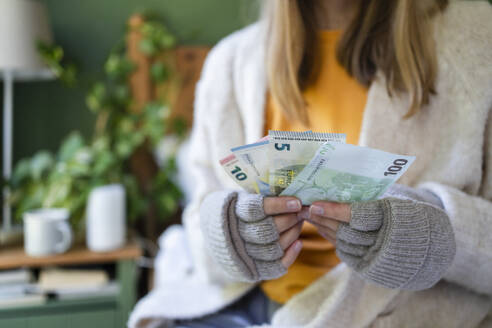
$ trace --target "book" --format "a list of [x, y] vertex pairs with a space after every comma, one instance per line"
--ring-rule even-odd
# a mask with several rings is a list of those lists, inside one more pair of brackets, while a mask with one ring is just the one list
[[32, 283], [16, 283], [14, 284], [8, 284], [0, 285], [0, 297], [10, 295], [22, 295], [26, 293], [33, 293], [38, 291], [37, 285]]
[[103, 297], [114, 296], [118, 295], [120, 291], [120, 287], [118, 283], [113, 281], [103, 286], [86, 288], [69, 288], [59, 289], [54, 292], [58, 300], [64, 300], [86, 298], [92, 298]]
[[56, 292], [65, 289], [90, 288], [101, 287], [109, 283], [109, 278], [107, 272], [103, 270], [91, 270], [65, 269], [51, 268], [41, 270], [38, 281], [38, 286], [40, 290], [51, 292]]
[[6, 285], [17, 284], [29, 283], [32, 279], [32, 274], [30, 270], [24, 269], [19, 269], [17, 270], [10, 270], [0, 271], [0, 286]]
[[43, 294], [24, 294], [20, 295], [0, 295], [0, 309], [28, 306], [39, 305], [46, 303], [47, 300], [47, 296]]

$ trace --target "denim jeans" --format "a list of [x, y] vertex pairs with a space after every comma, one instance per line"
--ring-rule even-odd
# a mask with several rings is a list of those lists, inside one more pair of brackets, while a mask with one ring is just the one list
[[190, 320], [185, 320], [179, 321], [175, 324], [174, 328], [240, 328], [270, 323], [271, 315], [274, 309], [278, 308], [278, 306], [270, 301], [259, 288], [256, 288], [235, 303], [216, 313], [201, 318]]

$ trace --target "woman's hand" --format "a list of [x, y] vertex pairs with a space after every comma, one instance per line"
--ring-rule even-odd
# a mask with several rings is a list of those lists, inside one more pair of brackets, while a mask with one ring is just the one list
[[272, 217], [275, 226], [279, 235], [279, 243], [284, 253], [281, 262], [286, 269], [292, 265], [302, 249], [302, 243], [299, 238], [302, 228], [302, 220], [298, 215], [302, 208], [301, 203], [296, 197], [266, 197], [263, 204], [265, 214]]
[[351, 209], [349, 204], [345, 204], [326, 201], [318, 201], [313, 203], [310, 207], [304, 207], [299, 214], [299, 217], [306, 220], [314, 225], [318, 230], [319, 234], [329, 241], [334, 245], [336, 245], [336, 234], [340, 223], [349, 223], [351, 216]]
[[426, 190], [393, 185], [381, 200], [343, 204], [324, 201], [315, 202], [308, 208], [304, 208], [298, 215], [316, 226], [320, 234], [335, 245], [338, 257], [365, 279], [389, 288], [419, 290], [431, 287], [440, 280], [452, 262], [456, 249], [453, 230], [449, 219], [438, 198]]
[[242, 192], [224, 190], [212, 193], [205, 198], [200, 208], [201, 228], [211, 256], [229, 276], [238, 280], [250, 282], [255, 282], [277, 278], [285, 274], [297, 257], [303, 244], [299, 240], [303, 220], [298, 218], [298, 213], [302, 207], [300, 201], [294, 197], [265, 197], [261, 195]]

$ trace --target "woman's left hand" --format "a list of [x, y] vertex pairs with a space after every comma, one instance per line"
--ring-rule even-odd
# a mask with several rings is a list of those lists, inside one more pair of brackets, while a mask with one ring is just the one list
[[313, 224], [317, 228], [320, 235], [335, 245], [336, 243], [336, 233], [341, 222], [342, 223], [349, 223], [351, 216], [351, 208], [349, 204], [338, 203], [326, 201], [317, 201], [308, 207], [304, 207], [302, 211], [297, 215], [301, 218]]
[[310, 207], [304, 207], [297, 216], [315, 225], [321, 235], [336, 246], [336, 254], [346, 265], [359, 273], [363, 278], [388, 288], [419, 290], [431, 287], [440, 280], [454, 258], [455, 248], [454, 234], [449, 218], [443, 208], [439, 206], [440, 200], [427, 191], [400, 186], [394, 186], [385, 194], [385, 198], [373, 201], [344, 204], [325, 201], [314, 202]]

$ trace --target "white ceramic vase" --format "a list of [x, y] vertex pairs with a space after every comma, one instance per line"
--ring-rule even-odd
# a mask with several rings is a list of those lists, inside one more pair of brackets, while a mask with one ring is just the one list
[[114, 250], [124, 246], [126, 239], [126, 201], [125, 190], [123, 186], [119, 184], [113, 184], [94, 188], [89, 195], [86, 212], [86, 238], [87, 246], [91, 251], [100, 252], [104, 252]]

